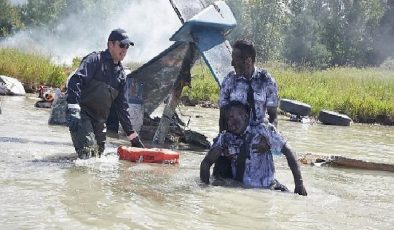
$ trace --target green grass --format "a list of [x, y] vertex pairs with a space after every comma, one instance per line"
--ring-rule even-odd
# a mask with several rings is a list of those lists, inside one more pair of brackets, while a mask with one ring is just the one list
[[[55, 87], [62, 87], [65, 83], [68, 75], [78, 67], [82, 57], [75, 57], [72, 61], [72, 66], [56, 65], [51, 62], [49, 57], [45, 57], [38, 54], [30, 54], [22, 52], [16, 49], [2, 48], [4, 49], [0, 49], [0, 75], [4, 75], [15, 78], [22, 82], [25, 86], [25, 88], [35, 88], [39, 85], [45, 85]], [[126, 63], [125, 65], [133, 70], [142, 65], [139, 63]]]
[[[310, 71], [306, 70], [300, 71], [285, 68], [279, 65], [273, 65], [269, 70], [276, 80], [278, 85], [280, 97], [290, 99], [296, 100], [312, 105], [312, 116], [317, 116], [319, 111], [323, 109], [336, 111], [347, 115], [352, 118], [355, 122], [370, 123], [378, 123], [394, 125], [394, 71], [372, 68], [358, 69], [360, 68], [335, 68], [322, 71]], [[219, 92], [219, 88], [208, 69], [205, 65], [196, 64], [192, 71], [192, 89], [185, 89], [183, 95], [186, 95], [195, 100], [209, 100], [214, 103], [218, 103]]]
[[[274, 77], [278, 84], [280, 97], [304, 102], [312, 106], [312, 115], [316, 116], [321, 109], [331, 110], [346, 114], [352, 118], [355, 122], [380, 123], [394, 125], [394, 71], [389, 69], [383, 69], [367, 68], [363, 69], [355, 68], [335, 68], [322, 71], [303, 70], [297, 71], [278, 64], [271, 64], [268, 70]], [[64, 84], [68, 75], [79, 63], [79, 59], [75, 58], [73, 66], [59, 66], [51, 63], [49, 58], [33, 54], [26, 54], [14, 49], [0, 49], [0, 74], [16, 78], [28, 86], [36, 86], [41, 84], [58, 87]], [[192, 88], [184, 88], [183, 95], [198, 101], [210, 101], [217, 104], [219, 97], [219, 88], [206, 65], [198, 62], [192, 69]], [[128, 63], [135, 69], [139, 64]]]
[[28, 86], [35, 86], [41, 84], [58, 87], [62, 85], [65, 81], [67, 77], [67, 72], [64, 67], [55, 65], [51, 63], [49, 58], [44, 57], [40, 55], [30, 54], [23, 53], [15, 49], [0, 49], [0, 74], [15, 78], [19, 80], [23, 83]]
[[183, 96], [188, 96], [191, 100], [204, 101], [210, 101], [213, 103], [218, 104], [219, 96], [219, 87], [210, 72], [206, 65], [203, 65], [196, 63], [192, 69], [192, 77], [191, 84], [192, 88], [185, 87], [183, 91]]
[[349, 115], [354, 121], [371, 123], [375, 122], [382, 123], [387, 123], [394, 122], [394, 71], [389, 71], [370, 68], [366, 69], [346, 68], [336, 68], [323, 71], [306, 71], [296, 72], [292, 70], [275, 69], [271, 71], [277, 81], [281, 98], [294, 99], [312, 105], [312, 115], [316, 116], [321, 109], [332, 110]]

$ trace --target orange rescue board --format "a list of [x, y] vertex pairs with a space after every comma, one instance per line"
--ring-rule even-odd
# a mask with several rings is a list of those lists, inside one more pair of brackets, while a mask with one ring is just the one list
[[154, 148], [139, 148], [133, 147], [119, 146], [117, 152], [119, 156], [119, 159], [124, 160], [132, 161], [133, 162], [156, 163], [168, 163], [172, 164], [179, 163], [179, 153], [171, 150], [166, 149]]

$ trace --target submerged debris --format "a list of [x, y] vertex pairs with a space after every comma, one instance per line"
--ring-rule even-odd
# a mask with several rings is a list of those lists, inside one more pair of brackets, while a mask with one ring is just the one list
[[338, 167], [358, 169], [371, 170], [385, 171], [394, 172], [394, 164], [379, 163], [371, 162], [344, 157], [336, 155], [330, 156], [319, 155], [310, 153], [308, 153], [299, 158], [299, 160], [302, 164], [307, 164], [317, 166], [327, 166]]

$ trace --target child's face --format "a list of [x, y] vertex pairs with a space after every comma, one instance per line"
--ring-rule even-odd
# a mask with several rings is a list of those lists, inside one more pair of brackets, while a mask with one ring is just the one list
[[238, 135], [242, 134], [244, 132], [248, 125], [249, 120], [249, 116], [245, 109], [237, 107], [231, 107], [228, 111], [226, 115], [227, 129], [227, 131]]

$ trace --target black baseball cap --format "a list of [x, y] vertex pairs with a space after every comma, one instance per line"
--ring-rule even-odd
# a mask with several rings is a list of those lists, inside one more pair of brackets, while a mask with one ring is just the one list
[[127, 35], [127, 32], [124, 30], [119, 28], [117, 29], [112, 30], [108, 38], [108, 41], [118, 41], [123, 44], [128, 45], [134, 46], [134, 44], [129, 38]]

